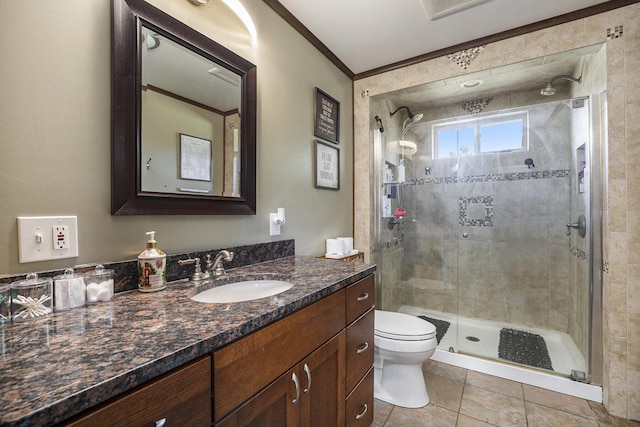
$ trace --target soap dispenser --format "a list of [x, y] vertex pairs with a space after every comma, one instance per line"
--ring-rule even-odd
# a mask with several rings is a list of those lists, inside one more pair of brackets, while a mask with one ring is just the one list
[[138, 256], [138, 269], [139, 277], [138, 290], [141, 292], [153, 292], [162, 290], [166, 288], [166, 254], [157, 248], [157, 242], [155, 239], [155, 231], [151, 231], [146, 233], [149, 237], [147, 244], [147, 249]]

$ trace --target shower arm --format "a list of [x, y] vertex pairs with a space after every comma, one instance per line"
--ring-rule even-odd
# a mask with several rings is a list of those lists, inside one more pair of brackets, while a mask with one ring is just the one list
[[554, 77], [549, 81], [549, 85], [553, 85], [553, 84], [556, 80], [563, 79], [575, 82], [580, 84], [582, 81], [582, 75], [578, 78], [573, 77], [569, 75], [559, 75]]
[[401, 106], [392, 112], [390, 112], [390, 115], [391, 117], [401, 109], [406, 109], [409, 119], [411, 119], [415, 116], [414, 115], [407, 106]]

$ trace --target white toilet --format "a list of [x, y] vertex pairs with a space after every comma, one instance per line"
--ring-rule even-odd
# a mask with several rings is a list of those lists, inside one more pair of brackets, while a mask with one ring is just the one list
[[375, 346], [374, 371], [374, 397], [383, 401], [406, 408], [418, 408], [429, 404], [429, 399], [422, 370], [422, 364], [431, 357], [437, 347], [436, 328], [433, 324], [417, 317], [402, 313], [375, 310], [375, 331], [374, 342]]

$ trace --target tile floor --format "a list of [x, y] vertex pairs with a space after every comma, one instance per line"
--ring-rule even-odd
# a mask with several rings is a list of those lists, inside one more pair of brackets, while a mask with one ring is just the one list
[[417, 409], [407, 409], [376, 400], [373, 427], [403, 427], [452, 426], [469, 427], [492, 426], [511, 426], [548, 427], [553, 426], [640, 427], [640, 423], [616, 418], [609, 415], [603, 405], [532, 386], [480, 373], [434, 361], [428, 361], [424, 366], [424, 372], [431, 401], [427, 406]]

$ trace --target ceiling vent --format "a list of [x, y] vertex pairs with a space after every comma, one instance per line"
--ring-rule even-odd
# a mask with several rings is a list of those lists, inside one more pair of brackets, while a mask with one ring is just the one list
[[455, 13], [467, 8], [471, 7], [490, 0], [422, 0], [423, 6], [430, 20], [434, 20], [450, 14]]

